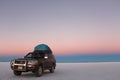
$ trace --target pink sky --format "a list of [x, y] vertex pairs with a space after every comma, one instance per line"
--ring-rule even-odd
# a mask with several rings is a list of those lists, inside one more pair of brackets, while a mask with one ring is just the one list
[[[83, 54], [88, 53], [86, 54], [91, 53], [89, 54], [94, 53], [92, 54], [97, 53], [101, 53], [99, 52], [104, 53], [109, 53], [120, 52], [120, 47], [119, 45], [114, 43], [115, 44], [103, 44], [105, 45], [101, 44], [98, 44], [94, 42], [92, 43], [84, 43], [86, 42], [82, 43], [83, 42], [79, 43], [81, 42], [77, 43], [79, 42], [74, 43], [76, 42], [70, 44], [68, 43], [64, 43], [48, 42], [47, 41], [44, 43], [48, 44], [50, 48], [51, 48], [55, 55], [56, 54], [61, 55], [66, 54], [64, 55], [69, 54], [74, 54], [72, 53], [76, 54], [77, 53], [81, 54], [85, 53]], [[42, 42], [31, 43], [26, 41], [26, 42], [19, 44], [21, 43], [14, 42], [14, 45], [13, 43], [9, 43], [5, 45], [2, 46], [0, 51], [1, 53], [0, 55], [18, 55], [25, 54], [29, 52], [31, 52], [35, 49], [33, 48], [40, 43]], [[6, 53], [7, 54], [2, 54], [2, 53]]]
[[65, 0], [55, 1], [57, 0], [49, 1], [50, 0], [42, 1], [32, 1], [26, 0], [18, 1], [14, 0], [12, 1], [6, 0], [4, 1], [0, 1], [0, 8], [1, 12], [0, 19], [0, 56], [3, 55], [16, 55], [25, 54], [34, 50], [34, 47], [39, 44], [44, 43], [48, 45], [52, 49], [55, 54], [73, 54], [77, 53], [81, 54], [86, 53], [109, 53], [120, 52], [120, 23], [119, 25], [120, 19], [120, 4], [119, 6], [120, 1], [108, 0], [103, 1], [87, 0], [88, 1], [81, 0], [69, 1]]

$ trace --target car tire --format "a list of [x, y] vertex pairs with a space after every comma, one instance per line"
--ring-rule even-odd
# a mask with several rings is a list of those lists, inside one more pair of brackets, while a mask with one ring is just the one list
[[36, 72], [36, 76], [38, 77], [42, 76], [43, 72], [43, 70], [41, 66], [39, 66]]
[[23, 73], [20, 71], [13, 71], [14, 75], [19, 76]]
[[49, 69], [50, 73], [54, 73], [55, 68], [54, 65]]

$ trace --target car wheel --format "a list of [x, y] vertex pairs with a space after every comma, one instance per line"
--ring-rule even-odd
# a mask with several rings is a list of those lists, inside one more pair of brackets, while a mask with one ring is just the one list
[[14, 75], [19, 76], [23, 73], [20, 71], [13, 71]]
[[49, 68], [50, 73], [54, 73], [55, 67], [54, 69], [54, 64], [51, 68], [50, 70]]
[[43, 71], [41, 66], [40, 65], [36, 72], [36, 76], [39, 77], [43, 74]]

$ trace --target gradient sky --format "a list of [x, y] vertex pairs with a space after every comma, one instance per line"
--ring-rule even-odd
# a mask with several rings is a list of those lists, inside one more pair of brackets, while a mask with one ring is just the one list
[[77, 53], [81, 54], [86, 53], [109, 53], [120, 52], [120, 0], [0, 0], [0, 56], [5, 55], [14, 55], [25, 54], [29, 52], [33, 51], [34, 47], [39, 44], [42, 43], [48, 44], [55, 54], [73, 54]]

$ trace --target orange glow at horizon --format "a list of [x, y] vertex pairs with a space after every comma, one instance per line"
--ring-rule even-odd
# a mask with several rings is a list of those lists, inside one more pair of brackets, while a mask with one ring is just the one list
[[[91, 43], [88, 43], [84, 44], [86, 43], [82, 44], [83, 43], [79, 44], [81, 43], [77, 44], [79, 43], [69, 44], [65, 43], [67, 44], [59, 44], [61, 43], [57, 44], [51, 43], [51, 44], [47, 42], [46, 43], [51, 49], [55, 55], [62, 55], [77, 54], [87, 54], [85, 53], [90, 54], [88, 53], [92, 54], [91, 53], [95, 54], [94, 53], [96, 54], [101, 52], [104, 53], [109, 53], [120, 52], [120, 45], [118, 44], [119, 45], [115, 44], [114, 45], [112, 44], [107, 44], [103, 45], [99, 43], [100, 44], [93, 43], [95, 44]], [[21, 55], [29, 53], [27, 52], [31, 52], [33, 51], [35, 46], [39, 44], [36, 43], [27, 45], [29, 44], [28, 43], [26, 44], [16, 44], [12, 45], [10, 44], [6, 46], [1, 46], [0, 49], [0, 55]], [[5, 53], [7, 54], [4, 54]]]
[[[111, 47], [100, 47], [102, 48], [98, 47], [100, 48], [96, 47], [77, 47], [79, 48], [73, 47], [63, 47], [53, 48], [54, 47], [51, 48], [54, 54], [58, 55], [62, 55], [77, 54], [81, 54], [85, 53], [83, 54], [88, 53], [94, 53], [92, 54], [102, 52], [106, 53], [119, 52], [120, 52], [120, 48], [118, 47], [113, 47], [115, 48]], [[21, 47], [23, 48], [20, 47], [19, 48], [11, 49], [13, 48], [6, 49], [2, 49], [0, 53], [1, 53], [0, 55], [21, 55], [29, 53], [27, 52], [32, 52], [34, 48], [25, 48]], [[1, 54], [3, 53], [7, 53], [5, 54]]]

